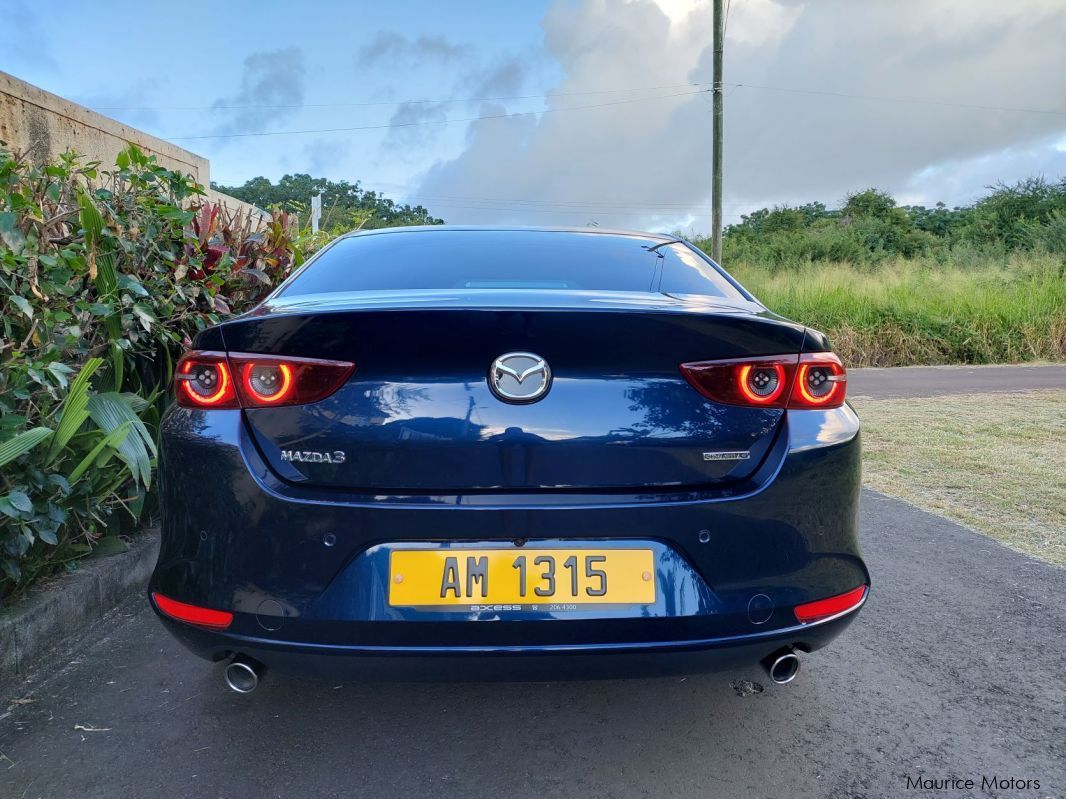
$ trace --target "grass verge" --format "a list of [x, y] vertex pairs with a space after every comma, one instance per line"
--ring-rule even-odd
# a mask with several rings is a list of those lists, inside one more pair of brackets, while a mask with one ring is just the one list
[[964, 266], [939, 264], [932, 259], [889, 260], [875, 266], [840, 264], [810, 264], [774, 269], [741, 263], [729, 264], [729, 269], [765, 306], [789, 318], [827, 333], [833, 347], [849, 367], [963, 363], [968, 364], [1066, 360], [1066, 263], [1060, 255], [1021, 254], [1004, 260]]
[[863, 399], [853, 402], [863, 422], [864, 447], [864, 481], [867, 486], [975, 528], [1010, 547], [1066, 567], [1066, 391], [1054, 390], [1007, 394], [982, 394], [911, 399]]

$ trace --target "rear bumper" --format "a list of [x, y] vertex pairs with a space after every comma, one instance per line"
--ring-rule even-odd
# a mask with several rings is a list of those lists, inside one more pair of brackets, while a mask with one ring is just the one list
[[162, 622], [187, 649], [206, 660], [221, 661], [239, 653], [281, 673], [336, 678], [389, 681], [456, 681], [600, 679], [696, 674], [751, 666], [785, 647], [811, 653], [835, 639], [855, 619], [862, 605], [843, 615], [822, 622], [783, 629], [707, 639], [528, 646], [414, 646], [309, 644], [199, 629], [172, 620], [160, 614]]
[[[234, 623], [225, 633], [200, 629], [164, 619], [169, 629], [194, 653], [214, 661], [240, 652], [281, 671], [392, 677], [543, 679], [550, 675], [582, 677], [695, 672], [753, 663], [786, 645], [811, 652], [838, 635], [858, 611], [817, 624], [797, 625], [792, 607], [871, 584], [856, 538], [860, 456], [857, 418], [847, 409], [789, 412], [787, 425], [751, 482], [715, 492], [682, 491], [672, 494], [407, 497], [381, 496], [352, 497], [302, 490], [276, 480], [248, 438], [239, 411], [171, 410], [164, 421], [162, 459], [163, 541], [149, 589], [188, 604], [234, 612]], [[660, 558], [658, 584], [677, 586], [647, 611], [609, 617], [582, 616], [511, 619], [505, 615], [421, 616], [388, 609], [381, 596], [380, 570], [366, 569], [375, 552], [396, 543], [475, 542], [485, 546], [513, 546], [518, 542], [657, 542], [670, 557]], [[752, 613], [756, 605], [773, 613]]]

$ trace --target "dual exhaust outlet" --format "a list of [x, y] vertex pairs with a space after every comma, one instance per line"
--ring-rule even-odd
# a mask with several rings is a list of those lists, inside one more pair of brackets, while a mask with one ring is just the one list
[[[243, 694], [253, 693], [265, 675], [266, 668], [262, 663], [243, 655], [236, 655], [226, 666], [223, 673], [226, 685], [235, 692]], [[786, 647], [773, 653], [762, 660], [761, 664], [773, 682], [783, 685], [795, 680], [800, 668], [800, 662], [795, 650], [790, 647]]]

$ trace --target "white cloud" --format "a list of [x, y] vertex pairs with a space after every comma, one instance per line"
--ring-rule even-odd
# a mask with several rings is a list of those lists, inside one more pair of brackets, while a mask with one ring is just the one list
[[735, 0], [735, 7], [732, 2], [726, 24], [726, 38], [727, 46], [735, 45], [753, 47], [764, 47], [778, 43], [790, 32], [802, 10], [800, 6], [787, 6], [773, 0]]
[[[1045, 109], [1066, 108], [1066, 3], [1052, 1], [1009, 4], [991, 0], [868, 0], [859, 4], [849, 0], [733, 0], [727, 29], [726, 80], [726, 218], [745, 208], [778, 202], [837, 201], [848, 191], [870, 186], [952, 202], [964, 201], [975, 189], [973, 182], [995, 172], [1005, 181], [1022, 177], [1026, 169], [1062, 161], [1043, 157], [1066, 132], [1066, 116], [936, 105], [935, 101], [983, 106]], [[543, 19], [544, 46], [565, 76], [545, 106], [556, 109], [658, 95], [658, 99], [470, 124], [463, 152], [430, 168], [417, 194], [464, 199], [429, 204], [450, 221], [553, 223], [669, 228], [690, 223], [702, 231], [709, 227], [710, 95], [664, 97], [711, 80], [711, 17], [709, 3], [680, 0], [558, 0]], [[636, 91], [656, 86], [679, 86], [672, 90]], [[630, 86], [634, 91], [587, 94]], [[925, 99], [929, 104], [887, 98]]]
[[1066, 147], [1053, 136], [1023, 145], [982, 154], [971, 158], [951, 160], [924, 169], [910, 177], [896, 197], [901, 204], [931, 204], [943, 197], [954, 198], [951, 204], [966, 204], [986, 194], [988, 187], [1004, 180], [1008, 182], [1024, 176], [1043, 176], [1051, 180], [1066, 175]]
[[685, 21], [690, 14], [704, 6], [709, 5], [705, 0], [656, 0], [656, 4], [674, 26]]

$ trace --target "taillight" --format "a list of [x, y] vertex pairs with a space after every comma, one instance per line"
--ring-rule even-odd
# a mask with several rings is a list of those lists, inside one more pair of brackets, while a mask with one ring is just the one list
[[175, 372], [176, 393], [178, 404], [189, 407], [220, 409], [235, 408], [239, 406], [231, 370], [225, 353], [204, 351], [195, 351], [184, 354], [178, 363]]
[[834, 353], [819, 353], [815, 354], [801, 354], [789, 404], [789, 408], [829, 408], [842, 406], [846, 392], [846, 372], [840, 359]]
[[739, 359], [681, 364], [681, 372], [694, 387], [709, 399], [728, 404], [776, 408], [786, 407], [788, 394], [795, 368], [797, 355], [754, 359]]
[[238, 377], [237, 388], [242, 406], [246, 408], [307, 404], [319, 401], [334, 393], [351, 375], [355, 367], [351, 362], [291, 357], [280, 357], [238, 353], [232, 353], [228, 356]]
[[283, 403], [293, 395], [295, 387], [292, 367], [284, 363], [273, 364], [255, 363], [247, 363], [242, 368], [242, 374], [243, 378], [242, 387], [257, 401], [269, 404]]
[[174, 619], [194, 625], [211, 629], [222, 630], [228, 628], [233, 620], [232, 612], [210, 609], [192, 605], [175, 600], [153, 591], [152, 598], [156, 606], [163, 614]]
[[[223, 353], [194, 351], [183, 356], [176, 371], [178, 403], [182, 405], [201, 408], [250, 408], [308, 404], [324, 399], [333, 393], [349, 378], [355, 367], [352, 362], [292, 357], [284, 357], [242, 353]], [[225, 389], [215, 387], [225, 382]]]
[[794, 612], [798, 621], [802, 623], [809, 623], [826, 619], [854, 609], [863, 602], [867, 591], [867, 586], [863, 585], [845, 593], [794, 607]]
[[840, 407], [844, 401], [846, 390], [846, 372], [839, 358], [831, 352], [684, 363], [680, 367], [683, 376], [705, 397], [720, 403], [753, 407], [800, 409]]

